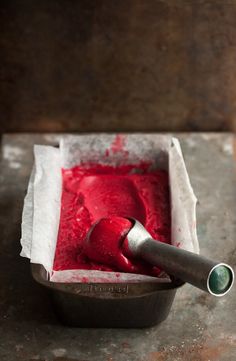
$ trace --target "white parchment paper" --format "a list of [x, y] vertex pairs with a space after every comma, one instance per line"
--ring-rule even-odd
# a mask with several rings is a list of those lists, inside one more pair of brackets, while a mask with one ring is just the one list
[[[65, 136], [61, 140], [59, 149], [49, 146], [34, 146], [35, 165], [30, 176], [27, 194], [25, 198], [22, 219], [22, 234], [21, 243], [22, 247], [21, 256], [29, 258], [32, 263], [42, 264], [47, 271], [51, 281], [58, 282], [81, 282], [85, 279], [90, 282], [116, 282], [153, 281], [157, 278], [141, 275], [122, 273], [117, 278], [117, 272], [111, 272], [79, 270], [53, 271], [53, 264], [59, 226], [62, 182], [61, 175], [61, 168], [69, 168], [84, 163], [92, 162], [113, 165], [134, 164], [143, 161], [151, 162], [151, 169], [159, 168], [169, 170], [171, 199], [172, 235], [172, 244], [190, 251], [198, 253], [199, 248], [196, 230], [196, 199], [191, 186], [178, 139], [165, 135], [141, 134], [117, 135], [101, 134], [96, 134], [72, 136]], [[123, 146], [116, 147], [117, 142]]]

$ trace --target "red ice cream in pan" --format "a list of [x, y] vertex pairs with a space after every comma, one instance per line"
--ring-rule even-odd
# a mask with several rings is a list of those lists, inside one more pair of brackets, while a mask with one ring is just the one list
[[[170, 231], [171, 227], [169, 193], [168, 173], [163, 170], [148, 171], [150, 164], [142, 163], [115, 167], [96, 164], [85, 164], [69, 169], [62, 169], [63, 185], [61, 203], [61, 213], [59, 230], [54, 262], [54, 270], [83, 269], [110, 271], [119, 271], [157, 276], [160, 271], [157, 267], [153, 267], [143, 261], [135, 260], [130, 258], [126, 263], [122, 262], [122, 251], [118, 249], [120, 262], [113, 261], [107, 257], [107, 252], [104, 253], [104, 259], [97, 259], [91, 256], [96, 262], [90, 260], [89, 256], [86, 252], [86, 237], [89, 230], [94, 223], [102, 218], [109, 218], [113, 220], [110, 226], [115, 228], [118, 236], [119, 231], [121, 239], [129, 229], [130, 225], [128, 219], [126, 224], [120, 224], [115, 217], [133, 217], [140, 221], [155, 239], [163, 242], [170, 243]], [[105, 246], [107, 250], [115, 245], [112, 235], [110, 240], [106, 239]], [[97, 234], [99, 247], [105, 247], [100, 241], [101, 237]]]

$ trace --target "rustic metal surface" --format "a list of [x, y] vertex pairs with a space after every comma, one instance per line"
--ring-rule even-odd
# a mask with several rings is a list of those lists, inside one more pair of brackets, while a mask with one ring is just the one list
[[1, 0], [0, 15], [0, 47], [1, 51], [0, 72], [0, 113], [5, 115], [1, 118], [0, 131], [53, 131], [162, 130], [229, 130], [236, 117], [235, 97], [236, 67], [236, 0], [135, 0], [115, 1], [105, 0], [75, 1], [61, 0], [19, 1]]
[[[26, 361], [30, 360], [51, 361], [172, 361], [234, 361], [236, 352], [236, 287], [224, 298], [214, 298], [186, 284], [178, 293], [168, 319], [159, 326], [148, 329], [83, 329], [65, 328], [59, 324], [51, 306], [50, 299], [46, 291], [32, 280], [28, 261], [19, 257], [20, 248], [19, 244], [22, 204], [32, 163], [32, 147], [34, 143], [54, 143], [58, 138], [51, 135], [5, 135], [2, 139], [2, 152], [0, 194], [0, 225], [1, 229], [0, 248], [0, 361]], [[194, 189], [199, 200], [197, 211], [198, 217], [198, 234], [202, 253], [210, 257], [223, 259], [235, 267], [236, 259], [235, 253], [236, 211], [235, 163], [233, 157], [232, 134], [180, 134], [179, 136]]]

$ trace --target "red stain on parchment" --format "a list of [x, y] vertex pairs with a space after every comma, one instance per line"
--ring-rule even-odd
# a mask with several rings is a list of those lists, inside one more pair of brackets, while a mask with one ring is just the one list
[[116, 153], [124, 151], [126, 138], [125, 136], [120, 134], [121, 135], [117, 135], [112, 143], [110, 148], [113, 153]]
[[112, 152], [112, 154], [121, 153], [125, 157], [127, 157], [129, 153], [125, 148], [126, 142], [126, 136], [121, 134], [117, 134], [115, 138], [111, 144], [109, 149], [106, 149], [105, 154], [108, 157]]

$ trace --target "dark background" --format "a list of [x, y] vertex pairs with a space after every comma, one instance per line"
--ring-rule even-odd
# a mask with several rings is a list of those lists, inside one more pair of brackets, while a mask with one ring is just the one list
[[130, 131], [213, 131], [232, 130], [236, 115], [236, 1], [167, 0], [39, 0], [0, 1], [0, 132], [31, 131]]

